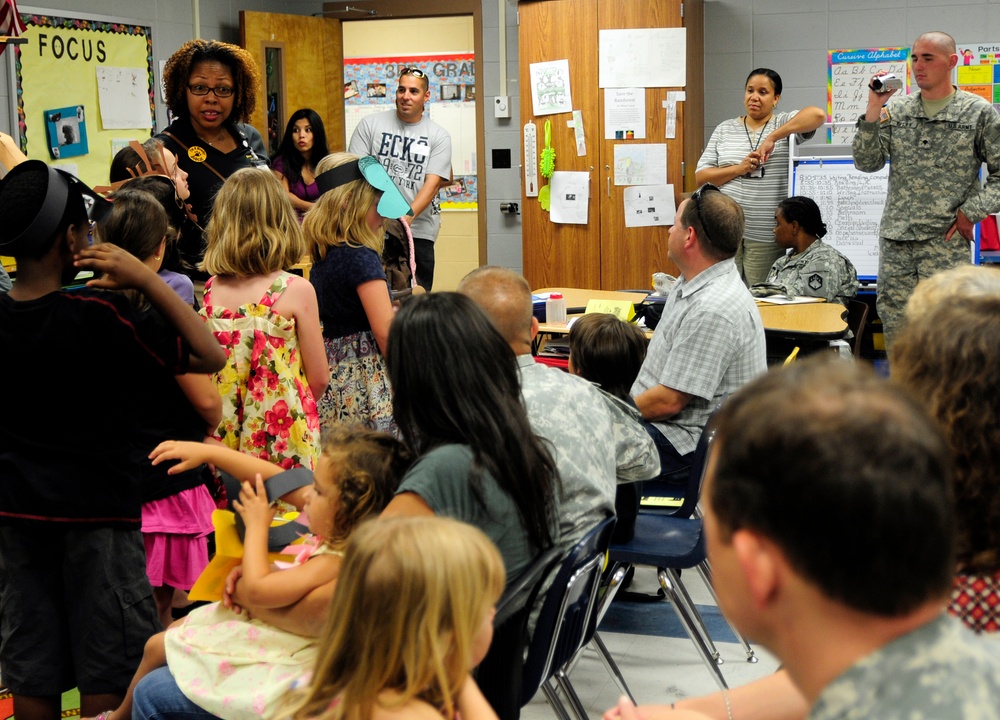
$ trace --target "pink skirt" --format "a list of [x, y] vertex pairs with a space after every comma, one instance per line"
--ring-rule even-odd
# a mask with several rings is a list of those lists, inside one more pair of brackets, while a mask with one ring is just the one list
[[142, 510], [142, 529], [146, 555], [147, 573], [152, 587], [167, 586], [187, 590], [191, 588], [208, 563], [207, 537], [213, 529], [211, 518], [215, 505], [208, 490], [204, 485], [196, 487], [159, 500], [144, 504]]

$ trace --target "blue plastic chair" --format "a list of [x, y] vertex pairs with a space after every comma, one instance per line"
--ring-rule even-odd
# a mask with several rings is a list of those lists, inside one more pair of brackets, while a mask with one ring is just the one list
[[540, 688], [554, 711], [563, 720], [567, 720], [569, 716], [557, 693], [557, 688], [562, 691], [575, 715], [582, 720], [587, 720], [587, 714], [567, 674], [567, 668], [576, 655], [594, 636], [598, 622], [597, 602], [606, 553], [610, 544], [615, 518], [610, 517], [600, 523], [577, 543], [560, 565], [554, 580], [546, 593], [534, 633], [528, 646], [521, 682], [521, 706], [526, 705]]
[[[557, 548], [542, 553], [527, 570], [507, 587], [497, 606], [494, 639], [486, 657], [473, 673], [481, 690], [501, 720], [517, 720], [522, 707], [541, 689], [560, 720], [570, 720], [569, 712], [558, 696], [558, 689], [563, 691], [574, 714], [582, 720], [586, 720], [587, 715], [566, 674], [566, 664], [593, 637], [597, 623], [597, 596], [606, 553], [616, 519], [611, 516], [598, 524], [566, 555]], [[540, 601], [541, 605], [533, 636], [528, 636], [528, 619], [531, 611]]]
[[[716, 681], [722, 689], [728, 687], [719, 667], [723, 661], [677, 570], [696, 568], [717, 603], [711, 579], [703, 532], [703, 521], [697, 507], [709, 447], [716, 434], [710, 420], [698, 443], [693, 460], [688, 488], [683, 504], [671, 515], [659, 510], [641, 510], [637, 516], [634, 537], [628, 542], [612, 544], [609, 549], [609, 560], [613, 565], [610, 582], [599, 609], [598, 622], [602, 618], [618, 590], [629, 565], [656, 566], [658, 580], [678, 617]], [[635, 701], [621, 673], [599, 635], [595, 632], [593, 645], [621, 691]], [[757, 663], [755, 653], [739, 632], [729, 624], [747, 656], [747, 662]]]

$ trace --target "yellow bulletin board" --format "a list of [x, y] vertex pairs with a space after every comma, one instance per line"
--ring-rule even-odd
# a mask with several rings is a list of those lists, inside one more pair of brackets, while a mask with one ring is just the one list
[[[67, 167], [89, 185], [107, 184], [111, 158], [128, 140], [148, 138], [155, 127], [151, 27], [112, 21], [88, 19], [22, 8], [21, 17], [28, 29], [22, 34], [28, 41], [16, 47], [17, 100], [22, 151], [31, 159], [40, 159], [56, 167]], [[53, 158], [46, 126], [54, 110], [81, 107], [85, 125], [86, 153], [68, 157]], [[145, 96], [149, 114], [148, 127], [123, 127], [120, 118], [116, 123], [102, 116], [100, 101], [102, 88], [107, 103], [108, 93], [118, 92], [118, 87], [108, 84], [128, 77], [133, 102], [140, 101], [141, 124], [146, 124], [139, 95]], [[106, 124], [118, 125], [117, 129], [105, 129]], [[118, 108], [105, 107], [106, 113]]]

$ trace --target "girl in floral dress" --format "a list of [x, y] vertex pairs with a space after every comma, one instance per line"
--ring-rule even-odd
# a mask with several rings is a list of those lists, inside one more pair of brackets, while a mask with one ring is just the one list
[[283, 270], [299, 262], [305, 248], [299, 223], [285, 191], [273, 174], [248, 167], [229, 176], [218, 194], [206, 233], [208, 247], [201, 268], [212, 275], [205, 284], [203, 315], [227, 354], [227, 366], [214, 376], [223, 402], [223, 418], [216, 435], [225, 445], [287, 468], [302, 466], [313, 470], [319, 450], [319, 420], [315, 399], [323, 394], [330, 378], [320, 323], [316, 294], [309, 281]]
[[[268, 504], [263, 477], [275, 477], [273, 466], [262, 467], [254, 483], [244, 481], [236, 507], [246, 526], [240, 592], [258, 607], [297, 610], [296, 604], [316, 589], [334, 581], [339, 576], [344, 548], [356, 528], [385, 508], [413, 458], [401, 442], [384, 433], [344, 426], [324, 435], [323, 449], [304, 508], [311, 534], [304, 539], [293, 566], [278, 570], [268, 561], [268, 531], [276, 510]], [[258, 720], [269, 715], [279, 698], [313, 665], [318, 653], [318, 638], [294, 634], [217, 603], [196, 609], [147, 642], [142, 661], [121, 707], [98, 716], [98, 720], [131, 720], [134, 690], [143, 678], [165, 666], [185, 696], [202, 709], [224, 720]], [[241, 478], [247, 475], [247, 456], [211, 443], [164, 442], [150, 454], [155, 464], [176, 462], [169, 472], [176, 472], [207, 462]]]

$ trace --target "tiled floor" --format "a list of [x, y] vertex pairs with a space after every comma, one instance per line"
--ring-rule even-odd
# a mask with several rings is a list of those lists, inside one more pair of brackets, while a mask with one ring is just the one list
[[[680, 698], [700, 695], [716, 691], [718, 686], [676, 618], [673, 609], [666, 601], [633, 603], [616, 599], [598, 631], [613, 656], [638, 703], [669, 703]], [[777, 668], [777, 661], [759, 646], [752, 646], [759, 659], [757, 663], [747, 663], [745, 654], [720, 616], [709, 593], [695, 573], [684, 573], [684, 583], [704, 617], [724, 661], [722, 672], [731, 688], [771, 673]], [[600, 718], [603, 712], [618, 702], [619, 690], [595, 652], [588, 647], [569, 676], [590, 718]], [[556, 716], [542, 694], [538, 694], [521, 712], [522, 720], [548, 720]], [[652, 594], [658, 587], [653, 568], [638, 568], [629, 591]]]

